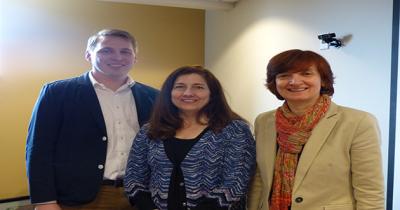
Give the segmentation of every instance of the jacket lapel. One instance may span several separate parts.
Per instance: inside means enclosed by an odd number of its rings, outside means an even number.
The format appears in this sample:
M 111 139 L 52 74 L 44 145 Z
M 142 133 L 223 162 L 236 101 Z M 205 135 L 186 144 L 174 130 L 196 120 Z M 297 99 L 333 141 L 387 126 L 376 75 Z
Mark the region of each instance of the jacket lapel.
M 106 132 L 106 128 L 100 104 L 93 86 L 89 78 L 89 73 L 91 72 L 88 72 L 78 78 L 78 84 L 77 95 L 79 99 L 82 103 L 82 107 L 90 112 L 99 128 L 103 131 Z
M 261 176 L 268 176 L 266 177 L 262 177 L 263 180 L 268 180 L 268 183 L 264 183 L 267 190 L 272 184 L 275 161 L 277 146 L 276 140 L 275 111 L 272 117 L 267 117 L 265 123 L 263 122 L 264 127 L 259 127 L 264 131 L 257 131 L 263 134 L 259 136 L 260 139 L 255 144 L 262 144 L 256 148 L 260 148 L 257 152 L 258 156 L 258 163 L 263 165 L 258 167 L 262 170 Z
M 131 87 L 131 89 L 134 99 L 137 112 L 137 116 L 139 125 L 141 127 L 143 124 L 143 114 L 144 110 L 143 110 L 145 106 L 143 104 L 143 97 L 141 93 L 140 92 L 140 83 L 136 82 L 136 84 Z
M 153 105 L 153 100 L 149 94 L 147 94 L 145 90 L 146 88 L 145 86 L 138 82 L 137 82 L 133 85 L 131 89 L 133 94 L 136 107 L 137 111 L 138 121 L 139 125 L 142 126 L 147 122 L 151 114 L 151 112 Z
M 293 188 L 293 192 L 295 192 L 301 183 L 310 167 L 313 161 L 326 141 L 329 135 L 337 122 L 338 118 L 337 111 L 337 105 L 332 102 L 326 114 L 316 126 L 313 130 L 311 135 L 303 149 L 302 153 L 300 157 L 296 172 L 296 174 Z

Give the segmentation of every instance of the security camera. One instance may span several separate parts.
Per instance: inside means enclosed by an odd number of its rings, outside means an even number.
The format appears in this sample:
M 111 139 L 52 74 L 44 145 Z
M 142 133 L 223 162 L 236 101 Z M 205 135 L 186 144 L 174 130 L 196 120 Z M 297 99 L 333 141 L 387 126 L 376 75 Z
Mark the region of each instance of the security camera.
M 322 34 L 318 35 L 318 39 L 322 41 L 321 45 L 322 44 L 326 44 L 327 46 L 326 50 L 327 48 L 328 50 L 329 46 L 333 46 L 338 48 L 342 46 L 342 44 L 341 40 L 335 38 L 336 36 L 336 34 L 334 33 L 328 33 L 326 34 Z
M 331 42 L 336 35 L 335 33 L 326 33 L 328 34 L 324 34 L 318 35 L 318 39 L 325 41 L 327 43 Z

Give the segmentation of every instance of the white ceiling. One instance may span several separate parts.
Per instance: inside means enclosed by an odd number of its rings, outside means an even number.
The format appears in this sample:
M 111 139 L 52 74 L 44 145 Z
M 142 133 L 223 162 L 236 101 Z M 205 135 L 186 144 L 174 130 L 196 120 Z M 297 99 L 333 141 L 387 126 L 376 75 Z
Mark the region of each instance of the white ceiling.
M 144 4 L 148 5 L 167 6 L 174 7 L 191 8 L 195 9 L 214 10 L 227 10 L 232 9 L 239 0 L 100 0 L 98 1 L 117 2 L 125 3 Z

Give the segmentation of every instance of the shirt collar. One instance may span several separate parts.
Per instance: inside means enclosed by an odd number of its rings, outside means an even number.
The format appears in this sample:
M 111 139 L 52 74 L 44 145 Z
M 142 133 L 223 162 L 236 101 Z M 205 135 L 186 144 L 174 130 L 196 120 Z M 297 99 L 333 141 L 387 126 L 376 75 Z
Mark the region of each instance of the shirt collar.
M 92 69 L 89 73 L 89 77 L 91 84 L 92 82 L 93 87 L 98 87 L 103 89 L 107 89 L 107 87 L 103 84 L 97 81 L 93 76 L 92 71 L 93 71 Z M 128 77 L 126 83 L 122 85 L 119 89 L 125 89 L 123 88 L 127 87 L 131 88 L 135 83 L 135 82 L 128 74 Z

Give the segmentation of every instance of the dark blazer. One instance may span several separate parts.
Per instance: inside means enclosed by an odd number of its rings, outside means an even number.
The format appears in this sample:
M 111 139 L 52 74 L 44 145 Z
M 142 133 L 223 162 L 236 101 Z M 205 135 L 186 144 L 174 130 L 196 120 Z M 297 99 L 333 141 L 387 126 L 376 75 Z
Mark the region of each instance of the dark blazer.
M 83 75 L 75 78 L 53 82 L 45 85 L 42 89 L 33 111 L 28 131 L 26 151 L 27 171 L 29 182 L 30 193 L 32 204 L 54 200 L 61 204 L 70 205 L 78 205 L 92 201 L 96 196 L 102 182 L 106 157 L 108 139 L 104 120 L 99 102 L 93 86 L 89 78 L 88 72 Z M 136 82 L 132 89 L 138 113 L 138 120 L 141 127 L 148 120 L 158 91 L 146 85 Z

